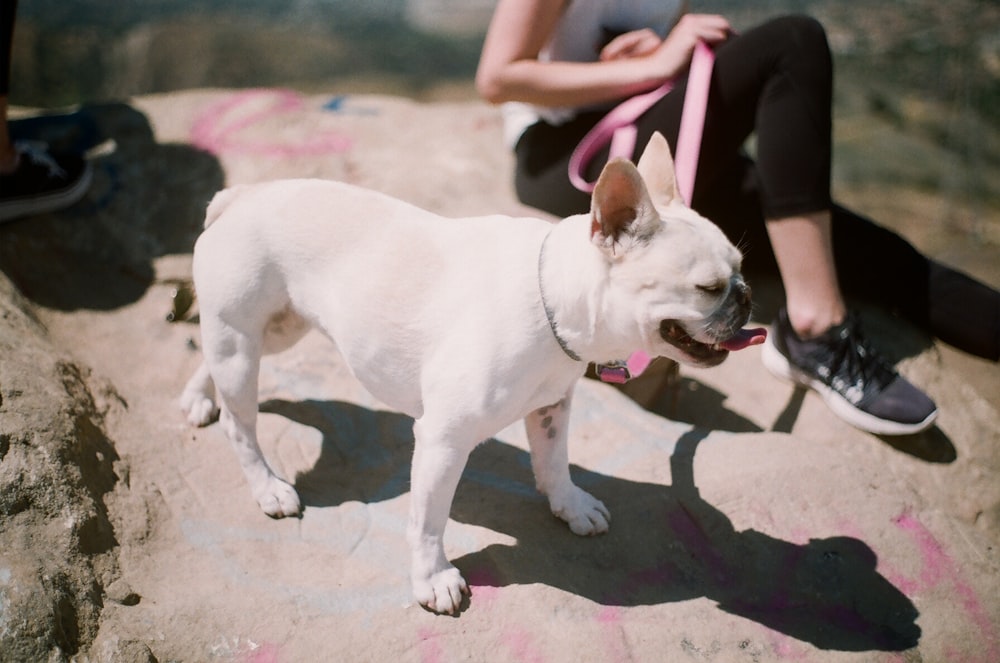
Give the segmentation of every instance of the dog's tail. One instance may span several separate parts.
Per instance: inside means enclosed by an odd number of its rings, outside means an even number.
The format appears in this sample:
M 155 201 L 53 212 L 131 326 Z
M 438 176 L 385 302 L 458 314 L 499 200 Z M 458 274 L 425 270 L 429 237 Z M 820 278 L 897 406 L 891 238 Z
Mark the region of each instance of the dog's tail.
M 204 227 L 207 229 L 214 221 L 216 221 L 244 187 L 243 185 L 237 185 L 222 190 L 216 193 L 208 205 Z

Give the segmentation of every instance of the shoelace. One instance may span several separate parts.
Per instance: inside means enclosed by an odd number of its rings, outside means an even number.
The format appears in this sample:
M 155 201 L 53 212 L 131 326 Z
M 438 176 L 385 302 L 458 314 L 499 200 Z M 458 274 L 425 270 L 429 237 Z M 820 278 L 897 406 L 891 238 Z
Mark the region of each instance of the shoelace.
M 830 374 L 825 377 L 835 389 L 856 405 L 868 395 L 882 391 L 895 378 L 895 373 L 877 351 L 872 348 L 861 333 L 857 319 L 850 318 L 838 334 L 837 341 L 827 346 L 832 352 L 832 356 L 817 362 L 821 368 L 827 368 Z

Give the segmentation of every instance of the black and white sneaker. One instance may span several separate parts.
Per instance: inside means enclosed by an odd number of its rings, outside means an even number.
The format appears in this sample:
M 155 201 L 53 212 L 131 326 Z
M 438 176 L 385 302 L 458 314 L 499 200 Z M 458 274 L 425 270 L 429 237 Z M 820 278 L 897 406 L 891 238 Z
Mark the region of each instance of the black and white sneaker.
M 791 327 L 786 311 L 781 309 L 762 352 L 762 362 L 773 374 L 812 389 L 819 393 L 834 413 L 857 428 L 878 435 L 901 435 L 918 433 L 931 426 L 937 415 L 936 405 L 929 397 L 898 374 L 891 365 L 869 346 L 861 334 L 857 317 L 850 313 L 845 321 L 819 337 L 807 340 L 800 339 Z
M 55 211 L 69 206 L 80 200 L 87 192 L 91 184 L 92 172 L 89 163 L 82 156 L 68 155 L 54 156 L 30 143 L 20 143 L 15 146 L 19 154 L 19 165 L 13 173 L 0 176 L 0 223 L 13 220 L 25 216 Z

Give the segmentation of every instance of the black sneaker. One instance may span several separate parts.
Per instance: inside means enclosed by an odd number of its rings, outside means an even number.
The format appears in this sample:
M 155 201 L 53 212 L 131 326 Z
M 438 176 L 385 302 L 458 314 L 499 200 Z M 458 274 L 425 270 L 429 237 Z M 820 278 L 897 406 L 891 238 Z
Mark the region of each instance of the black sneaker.
M 0 176 L 0 223 L 13 220 L 24 216 L 54 211 L 70 206 L 82 198 L 90 187 L 92 173 L 89 163 L 80 156 L 68 155 L 54 156 L 32 144 L 21 143 L 15 146 L 19 153 L 20 163 L 13 173 Z
M 917 433 L 929 427 L 937 416 L 937 407 L 930 398 L 898 374 L 889 363 L 875 352 L 861 335 L 857 318 L 852 313 L 840 324 L 815 339 L 801 340 L 789 324 L 786 311 L 781 309 L 762 352 L 762 362 L 774 374 L 814 390 L 820 394 L 834 413 L 857 428 L 877 435 L 901 435 Z

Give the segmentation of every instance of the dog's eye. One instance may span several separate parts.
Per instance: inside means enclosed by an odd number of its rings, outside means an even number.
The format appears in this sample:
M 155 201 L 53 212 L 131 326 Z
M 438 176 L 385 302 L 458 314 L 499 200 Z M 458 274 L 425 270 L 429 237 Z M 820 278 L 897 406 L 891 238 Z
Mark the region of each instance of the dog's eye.
M 720 282 L 719 282 L 697 286 L 698 290 L 710 295 L 721 295 L 725 290 L 727 284 Z

